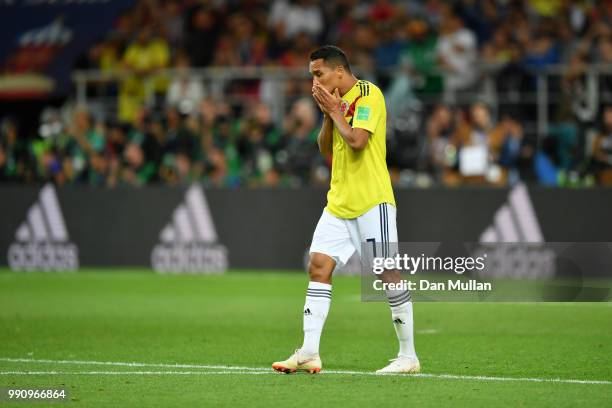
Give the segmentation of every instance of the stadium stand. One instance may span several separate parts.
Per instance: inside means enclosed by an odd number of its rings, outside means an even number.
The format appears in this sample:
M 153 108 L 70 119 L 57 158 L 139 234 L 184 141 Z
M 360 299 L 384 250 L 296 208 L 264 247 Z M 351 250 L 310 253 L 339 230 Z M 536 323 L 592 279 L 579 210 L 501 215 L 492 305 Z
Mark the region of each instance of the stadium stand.
M 23 131 L 28 125 L 15 116 L 3 116 L 0 131 L 0 182 L 34 183 L 51 180 L 59 185 L 82 184 L 100 186 L 202 183 L 213 186 L 297 186 L 328 183 L 330 162 L 319 156 L 315 142 L 321 115 L 312 101 L 307 70 L 309 52 L 319 44 L 334 43 L 345 49 L 359 76 L 377 83 L 386 94 L 389 114 L 388 161 L 394 183 L 399 186 L 464 185 L 512 185 L 520 181 L 557 186 L 612 185 L 612 1 L 484 0 L 367 1 L 349 0 L 322 2 L 307 0 L 245 1 L 141 0 L 117 18 L 112 28 L 76 61 L 73 70 L 77 86 L 62 106 L 44 108 L 35 133 Z

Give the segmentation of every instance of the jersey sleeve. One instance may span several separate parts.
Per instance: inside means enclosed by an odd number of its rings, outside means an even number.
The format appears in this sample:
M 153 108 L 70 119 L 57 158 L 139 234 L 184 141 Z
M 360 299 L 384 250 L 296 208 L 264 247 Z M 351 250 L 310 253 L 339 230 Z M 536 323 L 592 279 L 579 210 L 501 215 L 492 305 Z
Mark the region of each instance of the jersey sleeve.
M 352 128 L 359 128 L 364 129 L 372 133 L 374 133 L 382 112 L 380 97 L 376 93 L 361 97 L 355 105 L 355 111 L 352 124 Z

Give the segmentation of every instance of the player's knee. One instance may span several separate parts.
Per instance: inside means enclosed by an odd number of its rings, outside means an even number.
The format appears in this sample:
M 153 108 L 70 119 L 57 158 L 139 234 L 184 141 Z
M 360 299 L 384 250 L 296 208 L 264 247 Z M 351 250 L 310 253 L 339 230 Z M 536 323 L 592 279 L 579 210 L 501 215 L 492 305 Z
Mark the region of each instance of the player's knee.
M 325 283 L 331 283 L 331 277 L 335 264 L 332 258 L 321 254 L 312 254 L 310 258 L 308 271 L 309 275 L 310 281 Z

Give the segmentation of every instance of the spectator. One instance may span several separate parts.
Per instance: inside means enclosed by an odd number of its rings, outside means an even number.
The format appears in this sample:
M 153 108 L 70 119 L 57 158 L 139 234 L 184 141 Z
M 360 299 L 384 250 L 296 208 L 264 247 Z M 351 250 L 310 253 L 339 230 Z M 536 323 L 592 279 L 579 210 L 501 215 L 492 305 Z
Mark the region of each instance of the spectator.
M 442 90 L 442 82 L 441 77 L 437 71 L 436 53 L 437 45 L 437 37 L 427 22 L 423 19 L 414 19 L 409 22 L 406 27 L 408 42 L 402 54 L 403 64 L 407 65 L 414 79 L 412 88 L 417 95 L 432 96 L 439 94 Z
M 195 111 L 205 97 L 205 94 L 202 82 L 198 79 L 190 76 L 188 69 L 189 67 L 189 58 L 184 54 L 179 54 L 176 59 L 175 68 L 176 71 L 168 89 L 166 97 L 166 104 L 177 109 L 183 114 L 189 114 Z
M 274 165 L 272 153 L 265 144 L 265 136 L 263 128 L 252 122 L 245 130 L 243 136 L 238 145 L 238 152 L 242 160 L 242 167 L 241 171 L 243 179 L 247 180 L 251 180 L 251 184 L 266 184 L 266 181 L 275 177 L 268 176 L 273 170 Z
M 282 32 L 290 39 L 294 38 L 298 33 L 304 33 L 314 38 L 318 38 L 321 34 L 323 30 L 323 14 L 321 9 L 317 2 L 313 0 L 294 0 L 290 1 L 284 0 L 275 0 L 272 6 L 269 21 L 270 27 Z
M 240 66 L 240 56 L 236 45 L 233 39 L 233 37 L 229 34 L 220 35 L 220 36 L 217 42 L 217 46 L 214 53 L 214 58 L 211 65 L 218 67 L 223 66 Z
M 198 8 L 193 14 L 190 26 L 187 32 L 185 47 L 194 67 L 205 67 L 212 64 L 214 57 L 214 52 L 217 47 L 217 43 L 219 36 L 219 27 L 217 26 L 216 17 L 212 10 L 205 8 Z
M 137 40 L 128 46 L 122 58 L 124 67 L 128 72 L 130 76 L 121 82 L 119 101 L 119 120 L 131 122 L 135 119 L 136 113 L 139 107 L 144 103 L 146 96 L 145 81 L 150 80 L 149 84 L 155 93 L 160 93 L 164 92 L 167 84 L 163 76 L 151 76 L 161 69 L 167 67 L 169 60 L 169 49 L 167 43 L 162 39 L 153 37 L 152 27 L 148 26 L 141 29 L 138 35 Z
M 489 109 L 484 103 L 477 102 L 470 107 L 471 128 L 467 138 L 463 140 L 463 145 L 478 146 L 488 146 L 489 140 L 489 135 L 494 126 Z
M 181 151 L 176 154 L 168 155 L 165 156 L 160 168 L 160 176 L 165 184 L 174 185 L 186 185 L 196 180 L 197 175 L 193 172 L 192 161 L 187 152 Z
M 557 152 L 558 149 L 556 144 L 556 140 L 552 137 L 548 136 L 543 140 L 541 149 L 539 149 L 535 155 L 533 165 L 539 183 L 546 186 L 557 186 L 559 183 L 559 174 Z
M 304 33 L 301 33 L 296 35 L 294 42 L 294 46 L 287 50 L 279 59 L 279 63 L 283 66 L 291 68 L 303 67 L 307 67 L 309 62 L 308 57 L 314 45 L 310 37 Z
M 357 9 L 357 0 L 340 0 L 338 1 L 330 2 L 328 5 L 327 21 L 334 23 L 327 27 L 328 29 L 327 37 L 329 43 L 337 43 L 343 37 L 350 36 L 355 30 L 357 23 L 355 14 Z
M 569 112 L 561 112 L 559 117 L 555 124 L 551 125 L 549 128 L 549 136 L 554 140 L 554 144 L 557 150 L 555 156 L 557 166 L 561 171 L 566 172 L 571 171 L 574 165 L 578 162 L 577 158 L 578 138 L 578 129 L 576 124 Z
M 541 17 L 554 17 L 558 16 L 561 12 L 564 1 L 560 0 L 529 0 L 527 3 L 530 11 L 536 14 Z
M 252 179 L 258 183 L 263 184 L 275 184 L 279 181 L 277 176 L 276 165 L 274 157 L 280 148 L 281 141 L 280 139 L 281 135 L 279 130 L 274 126 L 269 108 L 263 104 L 255 104 L 250 107 L 250 111 L 248 116 L 243 124 L 242 137 L 238 145 L 238 152 L 243 159 L 242 170 L 243 177 Z
M 103 73 L 109 76 L 116 75 L 121 67 L 121 58 L 122 46 L 123 46 L 121 37 L 115 34 L 111 34 L 108 39 L 99 44 L 95 45 L 89 52 L 90 68 L 98 69 Z
M 496 73 L 495 78 L 496 89 L 498 93 L 498 98 L 501 110 L 508 113 L 512 117 L 524 120 L 530 118 L 535 109 L 530 109 L 530 101 L 526 98 L 532 88 L 533 81 L 531 75 L 524 67 L 522 63 L 522 52 L 519 44 L 515 42 L 511 42 L 508 49 L 509 55 L 509 61 Z
M 370 20 L 376 24 L 387 23 L 391 23 L 397 17 L 398 13 L 397 8 L 387 0 L 376 0 L 370 7 L 368 12 Z
M 586 56 L 576 52 L 572 57 L 567 70 L 562 78 L 561 85 L 562 96 L 560 98 L 563 105 L 559 108 L 571 111 L 573 117 L 583 124 L 594 120 L 598 109 L 597 103 L 596 84 L 592 77 L 588 77 L 586 71 Z
M 472 91 L 478 77 L 478 73 L 476 68 L 477 48 L 476 37 L 470 30 L 465 27 L 461 18 L 452 12 L 448 12 L 443 18 L 441 28 L 441 35 L 439 38 L 437 46 L 437 53 L 440 65 L 444 72 L 444 80 L 445 102 L 454 103 L 463 99 L 463 93 Z
M 495 171 L 490 174 L 490 181 L 494 184 L 501 185 L 514 184 L 519 181 L 518 164 L 521 148 L 521 144 L 523 136 L 523 130 L 521 124 L 510 116 L 504 113 L 500 122 L 491 131 L 488 138 L 489 150 L 491 161 L 495 166 L 499 166 L 500 172 Z
M 509 36 L 505 29 L 497 29 L 493 35 L 492 40 L 484 45 L 481 52 L 482 60 L 490 64 L 505 64 L 511 61 L 512 55 L 511 45 L 509 40 Z
M 124 161 L 122 175 L 121 179 L 123 183 L 134 186 L 140 186 L 146 184 L 154 175 L 156 171 L 155 165 L 151 162 L 147 162 L 142 149 L 136 143 L 131 143 L 126 146 L 123 157 Z
M 545 33 L 540 33 L 534 38 L 528 40 L 524 61 L 524 65 L 528 68 L 535 70 L 540 70 L 554 64 L 558 63 L 560 60 L 560 54 L 557 46 L 553 38 L 549 35 Z
M 144 154 L 148 161 L 153 162 L 158 169 L 161 164 L 162 159 L 167 149 L 166 142 L 166 131 L 160 117 L 152 117 L 147 120 L 147 129 L 145 135 L 141 144 L 140 144 Z M 157 175 L 153 178 L 156 179 Z
M 609 105 L 604 108 L 602 116 L 602 124 L 601 129 L 596 138 L 593 144 L 592 157 L 592 169 L 596 172 L 597 178 L 600 184 L 610 186 L 612 185 L 612 105 Z
M 167 0 L 160 8 L 158 18 L 161 24 L 161 27 L 171 49 L 178 49 L 183 44 L 185 29 L 185 24 L 182 7 L 181 3 L 177 0 Z
M 384 70 L 396 67 L 399 61 L 400 55 L 405 46 L 405 42 L 401 37 L 397 35 L 398 31 L 394 24 L 390 23 L 381 26 L 378 31 L 378 43 L 374 50 L 374 55 L 377 68 Z
M 73 127 L 69 129 L 69 131 L 85 154 L 88 155 L 92 155 L 96 153 L 100 153 L 104 150 L 106 143 L 104 129 L 100 126 L 95 126 L 91 117 L 87 110 L 84 108 L 78 108 L 74 114 L 74 122 Z
M 239 14 L 235 14 L 229 17 L 228 27 L 232 34 L 232 41 L 238 57 L 238 65 L 249 65 L 253 66 L 260 65 L 266 62 L 267 56 L 265 50 L 261 47 L 266 44 L 263 36 L 258 35 L 255 31 L 255 26 L 253 21 L 247 16 Z
M 458 183 L 458 176 L 456 171 L 457 159 L 457 142 L 455 138 L 455 124 L 452 111 L 447 105 L 437 105 L 426 123 L 427 143 L 427 158 L 429 170 L 433 173 L 437 180 L 447 185 L 452 185 Z
M 27 173 L 29 161 L 30 162 L 27 141 L 19 137 L 17 124 L 11 119 L 4 119 L 0 125 L 0 181 L 4 181 L 17 182 L 25 179 Z
M 169 108 L 166 112 L 166 118 L 165 153 L 173 154 L 184 153 L 189 154 L 194 151 L 197 136 L 196 133 L 197 131 L 191 127 L 186 126 L 184 119 L 176 108 Z
M 90 159 L 90 163 L 88 168 L 87 181 L 89 185 L 96 186 L 105 186 L 110 183 L 110 164 L 108 160 L 104 155 L 98 154 L 94 154 Z
M 603 68 L 612 66 L 612 33 L 608 38 L 599 42 L 597 57 L 595 61 Z M 601 94 L 600 97 L 603 102 L 608 104 L 612 104 L 612 72 L 608 71 L 602 71 L 600 77 L 599 90 Z
M 222 104 L 216 105 L 217 115 L 212 130 L 212 139 L 211 158 L 217 167 L 221 167 L 218 163 L 222 156 L 225 161 L 225 169 L 224 182 L 228 185 L 232 186 L 240 183 L 240 176 L 242 163 L 237 148 L 237 133 L 238 123 L 231 115 L 228 105 Z
M 281 156 L 281 163 L 288 174 L 292 176 L 292 184 L 302 185 L 306 184 L 310 181 L 312 164 L 319 155 L 316 140 L 318 133 L 315 107 L 310 99 L 303 98 L 295 102 L 284 124 L 286 142 L 286 146 Z
M 474 32 L 478 40 L 478 44 L 481 45 L 490 41 L 496 28 L 499 26 L 500 18 L 500 13 L 504 13 L 506 6 L 498 4 L 493 0 L 481 0 L 470 2 L 464 1 L 461 5 L 461 15 L 469 28 Z
M 490 168 L 491 160 L 489 146 L 489 138 L 494 125 L 489 109 L 484 103 L 478 102 L 470 106 L 468 119 L 461 122 L 457 130 L 456 136 L 458 145 L 458 159 L 459 167 L 463 182 L 471 184 L 484 184 L 488 178 L 498 181 L 499 176 L 496 168 Z M 493 173 L 488 173 L 490 169 Z
M 106 151 L 109 156 L 114 157 L 121 157 L 126 144 L 127 144 L 127 136 L 128 126 L 121 124 L 117 122 L 111 122 L 106 126 L 108 135 L 106 143 Z

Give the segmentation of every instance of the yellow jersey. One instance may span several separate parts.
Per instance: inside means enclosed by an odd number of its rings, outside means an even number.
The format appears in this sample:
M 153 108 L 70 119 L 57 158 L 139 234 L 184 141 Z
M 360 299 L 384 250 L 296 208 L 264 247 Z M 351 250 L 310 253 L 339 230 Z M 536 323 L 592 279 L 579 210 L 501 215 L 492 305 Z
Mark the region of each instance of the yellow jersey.
M 341 109 L 345 119 L 353 128 L 359 128 L 367 130 L 370 134 L 366 147 L 360 151 L 355 151 L 348 145 L 334 126 L 333 131 L 333 146 L 332 171 L 330 189 L 327 195 L 327 210 L 337 217 L 345 219 L 357 218 L 376 205 L 383 203 L 388 203 L 395 206 L 395 201 L 386 161 L 386 110 L 384 96 L 378 87 L 368 81 L 358 80 L 346 94 L 342 96 Z

